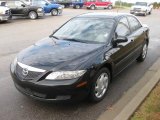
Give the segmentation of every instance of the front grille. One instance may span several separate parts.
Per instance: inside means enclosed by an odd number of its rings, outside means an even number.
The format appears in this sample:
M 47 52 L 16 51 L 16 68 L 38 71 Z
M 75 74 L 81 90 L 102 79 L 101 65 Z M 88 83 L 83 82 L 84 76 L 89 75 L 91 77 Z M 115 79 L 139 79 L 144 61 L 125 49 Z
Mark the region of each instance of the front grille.
M 11 11 L 10 10 L 6 10 L 5 13 L 6 15 L 10 15 L 11 13 Z
M 142 9 L 140 8 L 134 8 L 135 11 L 140 11 Z
M 17 63 L 16 68 L 16 73 L 17 77 L 21 80 L 32 80 L 37 78 L 43 73 L 41 72 L 29 71 L 28 69 L 28 73 L 29 74 L 25 75 L 23 73 L 24 68 L 23 68 L 19 65 Z

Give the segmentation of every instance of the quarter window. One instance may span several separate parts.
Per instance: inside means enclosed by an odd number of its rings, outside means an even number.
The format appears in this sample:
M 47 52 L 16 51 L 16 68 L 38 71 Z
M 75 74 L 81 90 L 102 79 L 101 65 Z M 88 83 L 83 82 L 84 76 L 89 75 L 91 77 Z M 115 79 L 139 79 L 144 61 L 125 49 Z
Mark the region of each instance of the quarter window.
M 129 20 L 131 30 L 134 31 L 138 30 L 141 26 L 140 22 L 135 18 L 131 16 L 128 17 L 128 22 Z

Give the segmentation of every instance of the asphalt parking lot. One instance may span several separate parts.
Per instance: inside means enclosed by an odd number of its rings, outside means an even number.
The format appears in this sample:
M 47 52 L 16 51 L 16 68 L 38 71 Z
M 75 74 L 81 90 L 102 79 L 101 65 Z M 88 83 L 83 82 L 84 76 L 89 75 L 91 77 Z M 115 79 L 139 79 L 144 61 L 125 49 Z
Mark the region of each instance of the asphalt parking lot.
M 152 14 L 145 17 L 141 16 L 138 16 L 142 23 L 143 24 L 147 24 L 150 28 L 150 41 L 148 54 L 147 58 L 143 63 L 139 63 L 135 62 L 122 72 L 119 76 L 115 78 L 110 87 L 107 95 L 104 100 L 96 104 L 92 104 L 85 101 L 76 104 L 58 103 L 47 103 L 36 101 L 24 96 L 15 89 L 14 85 L 10 76 L 9 70 L 9 66 L 11 62 L 18 52 L 23 49 L 35 43 L 35 42 L 48 36 L 59 26 L 72 17 L 83 13 L 90 12 L 94 11 L 82 9 L 81 10 L 71 9 L 64 9 L 63 14 L 60 16 L 53 17 L 48 15 L 44 18 L 36 20 L 31 20 L 23 18 L 16 18 L 8 23 L 1 23 L 0 26 L 0 83 L 0 120 L 61 120 L 93 120 L 97 119 L 99 115 L 105 111 L 106 109 L 110 109 L 113 104 L 120 99 L 121 96 L 130 88 L 142 77 L 145 72 L 156 60 L 160 55 L 159 49 L 160 45 L 160 27 L 159 23 L 160 19 L 159 14 L 160 16 L 159 10 L 153 10 Z M 117 12 L 117 10 L 95 10 L 95 12 L 113 12 L 111 11 Z M 119 12 L 129 12 L 129 10 L 119 10 Z

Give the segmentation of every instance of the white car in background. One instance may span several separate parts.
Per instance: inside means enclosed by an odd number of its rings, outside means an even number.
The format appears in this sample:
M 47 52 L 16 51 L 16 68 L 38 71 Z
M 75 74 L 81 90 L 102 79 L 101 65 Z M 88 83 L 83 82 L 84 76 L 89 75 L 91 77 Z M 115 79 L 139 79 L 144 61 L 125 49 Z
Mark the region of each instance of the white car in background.
M 145 16 L 148 14 L 151 14 L 153 6 L 153 5 L 147 2 L 136 2 L 135 5 L 132 6 L 130 12 L 132 14 L 141 14 Z
M 9 8 L 5 6 L 5 2 L 0 1 L 0 22 L 3 21 L 8 21 L 11 17 L 11 13 Z

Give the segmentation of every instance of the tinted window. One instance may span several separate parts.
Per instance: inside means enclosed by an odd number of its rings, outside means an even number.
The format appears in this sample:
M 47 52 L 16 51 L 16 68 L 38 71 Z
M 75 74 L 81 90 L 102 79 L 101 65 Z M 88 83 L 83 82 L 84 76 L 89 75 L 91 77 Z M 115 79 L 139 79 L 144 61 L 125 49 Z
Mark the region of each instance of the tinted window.
M 130 31 L 128 22 L 126 18 L 122 18 L 119 22 L 116 29 L 116 34 L 119 36 L 126 36 L 130 34 Z
M 7 6 L 10 7 L 16 7 L 15 2 L 16 1 L 9 1 L 8 3 L 7 1 Z
M 140 23 L 135 17 L 129 16 L 128 19 L 130 26 L 131 30 L 134 31 L 135 31 L 141 27 L 141 24 Z
M 110 19 L 106 19 L 100 18 L 102 19 L 94 18 L 74 18 L 68 22 L 57 31 L 54 35 L 55 36 L 61 39 L 65 39 L 63 40 L 70 39 L 75 39 L 83 42 L 87 42 L 102 43 L 106 42 L 109 36 L 113 26 L 114 22 L 114 20 Z

